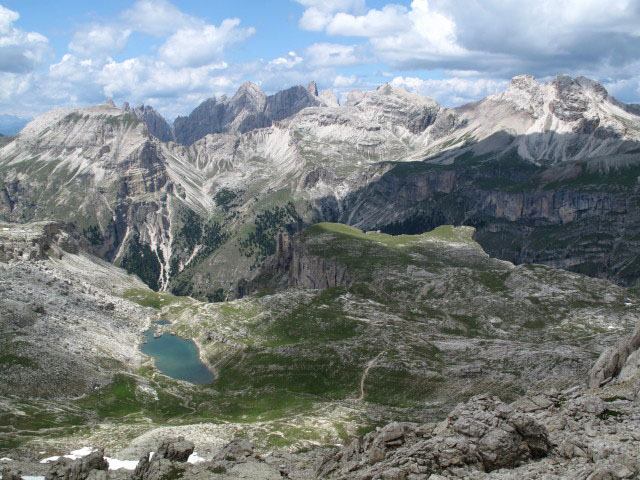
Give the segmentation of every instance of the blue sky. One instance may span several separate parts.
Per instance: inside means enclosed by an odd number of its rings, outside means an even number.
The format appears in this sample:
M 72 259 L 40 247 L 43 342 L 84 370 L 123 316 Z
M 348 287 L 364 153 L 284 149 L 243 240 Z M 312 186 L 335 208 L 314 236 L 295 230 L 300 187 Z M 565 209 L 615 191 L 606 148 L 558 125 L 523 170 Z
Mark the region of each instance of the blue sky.
M 500 0 L 281 0 L 270 1 L 232 0 L 113 0 L 106 2 L 62 0 L 56 4 L 33 0 L 0 0 L 0 113 L 30 117 L 51 109 L 101 103 L 105 98 L 153 105 L 169 119 L 189 113 L 198 103 L 211 96 L 230 95 L 247 79 L 260 85 L 267 93 L 315 80 L 321 89 L 332 89 L 342 98 L 352 89 L 371 89 L 386 82 L 424 94 L 447 106 L 458 105 L 504 89 L 512 76 L 526 72 L 546 81 L 560 74 L 585 75 L 603 82 L 610 92 L 626 102 L 640 102 L 640 3 L 636 0 L 563 0 L 539 0 L 535 2 Z

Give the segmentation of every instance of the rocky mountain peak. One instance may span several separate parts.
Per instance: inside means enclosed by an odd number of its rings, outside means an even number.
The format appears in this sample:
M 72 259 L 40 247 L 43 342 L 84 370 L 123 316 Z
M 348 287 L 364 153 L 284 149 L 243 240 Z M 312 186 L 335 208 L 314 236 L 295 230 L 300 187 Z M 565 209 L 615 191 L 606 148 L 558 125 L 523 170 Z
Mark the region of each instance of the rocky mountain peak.
M 361 102 L 365 97 L 365 93 L 358 89 L 356 89 L 349 92 L 345 105 L 346 106 L 354 106 Z
M 512 78 L 509 88 L 516 90 L 521 90 L 529 92 L 537 91 L 541 86 L 536 80 L 534 76 L 527 74 L 522 74 L 524 75 L 519 75 Z
M 340 105 L 338 98 L 333 90 L 325 90 L 318 95 L 321 100 L 329 107 L 339 107 Z
M 162 115 L 149 105 L 145 106 L 144 103 L 139 103 L 135 108 L 131 108 L 129 103 L 125 101 L 122 107 L 123 111 L 143 121 L 146 125 L 150 134 L 162 141 L 167 142 L 174 139 L 173 132 Z
M 112 98 L 108 98 L 105 102 L 105 104 L 110 106 L 115 107 L 115 104 Z
M 261 90 L 259 86 L 252 82 L 247 81 L 241 85 L 232 99 L 235 102 L 239 102 L 243 99 L 255 99 L 256 101 L 260 101 L 266 98 L 265 93 Z
M 308 86 L 307 89 L 307 90 L 309 93 L 310 94 L 317 97 L 318 95 L 319 97 L 317 85 L 315 81 L 311 81 Z

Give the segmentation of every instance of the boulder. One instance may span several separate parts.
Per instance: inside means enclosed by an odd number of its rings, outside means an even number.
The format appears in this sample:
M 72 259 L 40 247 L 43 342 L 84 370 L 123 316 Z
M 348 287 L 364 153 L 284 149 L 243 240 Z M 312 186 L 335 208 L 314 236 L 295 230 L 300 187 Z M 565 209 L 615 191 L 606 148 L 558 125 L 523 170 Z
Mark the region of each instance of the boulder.
M 7 469 L 3 469 L 2 472 L 2 480 L 24 480 L 20 473 L 12 470 Z
M 194 443 L 187 441 L 182 437 L 177 438 L 171 438 L 162 440 L 158 446 L 156 455 L 149 452 L 142 456 L 134 471 L 130 476 L 130 480 L 161 480 L 171 478 L 180 478 L 187 468 L 186 462 L 194 450 Z
M 352 442 L 346 447 L 324 458 L 317 470 L 317 475 L 341 478 L 410 478 L 409 475 L 420 475 L 437 474 L 445 470 L 455 468 L 468 468 L 486 472 L 504 468 L 512 468 L 530 460 L 546 456 L 551 447 L 546 427 L 516 407 L 509 405 L 490 395 L 479 395 L 456 407 L 445 420 L 434 428 L 412 424 L 393 423 Z
M 184 439 L 183 437 L 166 439 L 161 442 L 158 448 L 157 455 L 162 458 L 166 458 L 175 462 L 186 462 L 191 454 L 193 453 L 195 447 L 193 443 Z
M 620 341 L 616 346 L 608 348 L 602 353 L 592 368 L 588 381 L 589 387 L 594 388 L 601 387 L 610 382 L 618 376 L 624 367 L 629 357 L 640 348 L 640 322 L 631 336 Z
M 96 480 L 107 477 L 102 474 L 98 475 L 97 471 L 102 471 L 107 472 L 109 466 L 107 461 L 104 457 L 104 449 L 100 449 L 95 451 L 84 457 L 74 460 L 69 459 L 65 457 L 60 457 L 50 468 L 45 477 L 45 480 L 85 480 L 89 478 Z

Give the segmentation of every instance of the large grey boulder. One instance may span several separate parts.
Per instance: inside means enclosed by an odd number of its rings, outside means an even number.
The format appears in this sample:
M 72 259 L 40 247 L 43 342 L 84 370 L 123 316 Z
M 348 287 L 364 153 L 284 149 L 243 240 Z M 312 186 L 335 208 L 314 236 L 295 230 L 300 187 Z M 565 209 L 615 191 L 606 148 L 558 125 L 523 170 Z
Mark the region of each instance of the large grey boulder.
M 24 480 L 20 473 L 6 468 L 2 470 L 2 480 Z
M 193 443 L 184 439 L 183 437 L 163 439 L 157 449 L 156 453 L 149 452 L 142 456 L 136 468 L 130 477 L 131 480 L 160 480 L 172 478 L 178 478 L 185 472 L 187 467 L 186 463 L 189 457 L 193 452 L 195 447 Z
M 620 341 L 616 346 L 607 348 L 600 356 L 591 370 L 588 383 L 591 388 L 601 387 L 610 382 L 619 375 L 626 363 L 629 357 L 640 348 L 640 324 L 638 324 L 631 336 Z M 630 372 L 626 372 L 627 377 L 632 376 Z
M 546 456 L 551 447 L 546 428 L 540 423 L 519 409 L 504 403 L 490 395 L 478 395 L 464 404 L 459 404 L 449 415 L 446 420 L 437 425 L 422 425 L 393 423 L 360 439 L 355 440 L 345 448 L 325 458 L 318 469 L 318 475 L 340 478 L 407 478 L 409 474 L 435 474 L 451 468 L 466 468 L 487 472 L 502 468 L 512 468 L 530 460 Z
M 93 480 L 97 480 L 101 478 L 107 478 L 106 473 L 109 467 L 108 461 L 104 457 L 104 449 L 99 449 L 81 458 L 74 460 L 64 457 L 60 457 L 50 468 L 45 477 L 45 480 L 86 480 L 90 478 Z M 97 474 L 98 471 L 104 471 L 106 474 Z

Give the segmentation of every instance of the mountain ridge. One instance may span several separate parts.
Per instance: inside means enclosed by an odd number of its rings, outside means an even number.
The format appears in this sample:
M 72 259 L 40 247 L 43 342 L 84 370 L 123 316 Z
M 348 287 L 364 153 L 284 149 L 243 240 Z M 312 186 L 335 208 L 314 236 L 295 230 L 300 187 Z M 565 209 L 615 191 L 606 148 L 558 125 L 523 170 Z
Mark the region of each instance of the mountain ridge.
M 584 234 L 609 235 L 611 222 L 627 224 L 626 234 L 632 235 L 638 222 L 625 203 L 636 195 L 635 182 L 623 172 L 633 172 L 639 161 L 640 118 L 595 82 L 563 76 L 543 85 L 529 76 L 519 76 L 506 91 L 455 109 L 448 109 L 427 98 L 385 84 L 371 92 L 352 92 L 344 106 L 327 106 L 317 95 L 317 86 L 297 87 L 267 97 L 255 84 L 246 83 L 233 97 L 209 102 L 227 117 L 222 124 L 238 129 L 271 122 L 262 128 L 209 134 L 189 145 L 160 141 L 152 123 L 158 118 L 150 107 L 120 109 L 107 105 L 51 112 L 36 119 L 0 151 L 0 212 L 6 220 L 21 221 L 43 218 L 74 220 L 83 228 L 98 228 L 102 234 L 101 255 L 119 265 L 134 250 L 148 246 L 153 254 L 144 270 L 158 288 L 205 296 L 221 289 L 232 294 L 240 280 L 251 280 L 267 257 L 275 253 L 277 232 L 322 221 L 340 221 L 366 229 L 393 229 L 399 233 L 411 223 L 424 232 L 443 223 L 476 225 L 482 244 L 494 255 L 515 261 L 537 260 L 596 275 L 607 275 L 624 283 L 633 282 L 639 272 L 629 261 L 636 250 L 635 242 L 626 240 L 630 249 L 607 254 L 623 233 L 586 250 L 558 230 L 550 234 L 558 246 L 545 253 L 535 242 L 524 246 L 525 236 L 588 218 L 597 219 L 599 227 L 584 225 Z M 516 253 L 492 246 L 507 234 Z M 197 225 L 189 242 L 181 239 L 194 221 Z M 293 116 L 273 120 L 294 111 Z

